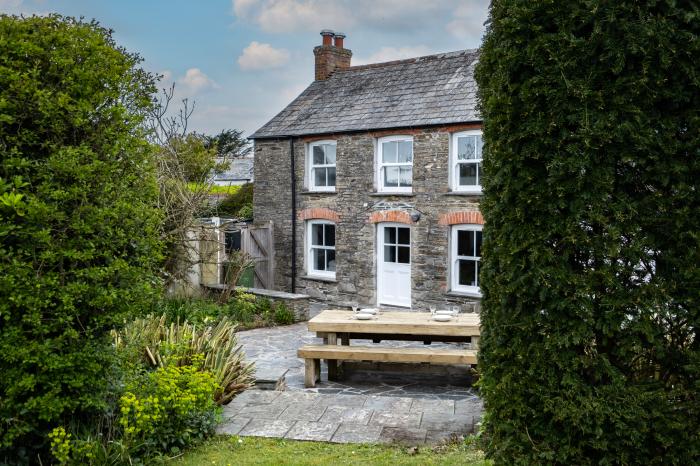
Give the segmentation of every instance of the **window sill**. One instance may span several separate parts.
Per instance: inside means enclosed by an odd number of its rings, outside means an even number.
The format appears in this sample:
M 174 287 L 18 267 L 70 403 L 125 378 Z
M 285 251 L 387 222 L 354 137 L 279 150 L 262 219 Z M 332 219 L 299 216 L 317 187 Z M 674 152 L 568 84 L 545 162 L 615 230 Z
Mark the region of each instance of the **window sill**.
M 373 192 L 368 194 L 370 195 L 368 196 L 375 197 L 388 197 L 393 196 L 410 197 L 414 197 L 415 195 L 414 193 L 404 192 Z
M 335 278 L 325 277 L 313 275 L 304 275 L 298 278 L 302 279 L 329 283 L 337 283 L 337 281 Z
M 299 192 L 299 194 L 304 195 L 324 194 L 329 195 L 333 195 L 337 193 L 335 190 L 331 191 L 313 190 L 303 190 Z
M 453 291 L 446 292 L 447 296 L 468 297 L 481 299 L 483 294 L 475 292 L 457 291 Z
M 444 194 L 444 195 L 449 196 L 459 196 L 478 197 L 483 196 L 483 192 L 481 191 L 449 191 L 445 193 Z

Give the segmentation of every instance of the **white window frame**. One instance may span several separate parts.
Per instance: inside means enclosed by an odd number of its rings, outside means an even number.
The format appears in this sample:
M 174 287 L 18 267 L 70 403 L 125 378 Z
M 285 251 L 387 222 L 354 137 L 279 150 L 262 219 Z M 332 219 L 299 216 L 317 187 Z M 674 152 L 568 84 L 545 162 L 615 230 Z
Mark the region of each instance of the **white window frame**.
M 377 139 L 377 152 L 375 168 L 375 180 L 378 192 L 389 193 L 413 193 L 413 161 L 415 158 L 413 144 L 413 137 L 405 135 L 397 135 L 395 136 L 389 136 Z M 399 141 L 410 141 L 412 148 L 412 159 L 410 163 L 401 162 L 394 162 L 384 163 L 383 160 L 383 152 L 382 154 L 383 143 L 390 142 L 397 142 Z M 412 171 L 411 182 L 412 186 L 385 187 L 384 182 L 383 169 L 390 166 L 405 167 L 410 166 Z
M 336 185 L 337 185 L 337 142 L 334 140 L 322 140 L 307 144 L 306 171 L 307 186 L 309 191 L 318 192 L 335 192 L 337 186 L 317 186 L 315 185 L 314 168 L 336 168 Z M 313 164 L 313 148 L 322 145 L 332 145 L 336 147 L 336 164 Z
M 455 133 L 452 135 L 450 147 L 450 170 L 449 177 L 451 190 L 455 192 L 471 193 L 476 194 L 482 194 L 482 188 L 479 177 L 479 171 L 477 167 L 477 185 L 472 185 L 464 186 L 459 184 L 459 164 L 482 164 L 482 173 L 483 171 L 483 152 L 482 154 L 482 158 L 469 160 L 470 161 L 460 161 L 457 156 L 458 144 L 458 140 L 460 137 L 471 136 L 482 136 L 483 141 L 483 134 L 481 129 L 478 130 L 471 130 Z
M 333 222 L 325 220 L 308 220 L 306 229 L 305 252 L 306 271 L 308 276 L 318 278 L 335 280 L 337 272 L 333 271 L 319 270 L 315 269 L 315 264 L 313 260 L 313 249 L 323 249 L 336 251 L 337 237 L 337 225 Z M 334 238 L 334 246 L 328 246 L 312 245 L 312 231 L 313 225 L 331 225 L 335 226 L 335 230 L 336 238 Z M 336 254 L 336 270 L 337 268 L 337 252 Z
M 458 231 L 475 231 L 483 232 L 483 226 L 476 224 L 462 224 L 460 225 L 453 225 L 451 229 L 450 248 L 450 264 L 451 286 L 451 291 L 475 297 L 482 297 L 481 292 L 477 278 L 477 286 L 467 286 L 459 284 L 459 277 L 458 260 L 472 260 L 477 262 L 477 277 L 481 266 L 481 256 L 462 256 L 458 255 Z M 474 251 L 476 254 L 476 243 Z M 476 234 L 475 236 L 475 244 L 476 242 Z

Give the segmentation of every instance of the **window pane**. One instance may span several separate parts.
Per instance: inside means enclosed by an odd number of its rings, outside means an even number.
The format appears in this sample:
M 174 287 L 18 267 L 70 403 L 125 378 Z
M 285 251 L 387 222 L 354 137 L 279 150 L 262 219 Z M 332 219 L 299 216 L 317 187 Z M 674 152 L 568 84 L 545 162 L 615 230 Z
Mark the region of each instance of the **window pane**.
M 477 184 L 476 173 L 476 164 L 470 163 L 462 163 L 458 165 L 459 167 L 459 184 L 462 186 L 474 186 Z
M 397 160 L 397 142 L 383 142 L 382 145 L 382 161 L 385 163 L 395 163 Z
M 314 168 L 313 170 L 312 168 L 314 182 L 314 186 L 319 187 L 327 186 L 326 185 L 326 169 L 324 168 Z
M 325 151 L 325 162 L 326 164 L 335 165 L 336 161 L 336 145 L 332 145 L 328 144 L 330 145 L 324 145 Z
M 477 257 L 481 257 L 482 236 L 482 232 L 481 231 L 477 231 L 475 232 L 476 238 L 476 251 L 475 256 Z
M 412 145 L 412 141 L 399 141 L 398 144 L 398 162 L 403 163 L 411 163 L 413 158 Z
M 459 285 L 468 286 L 476 286 L 476 262 L 469 260 L 459 260 L 458 263 L 459 270 L 458 275 L 458 281 Z
M 482 185 L 483 183 L 483 178 L 482 163 L 477 163 L 478 180 L 477 181 L 478 185 Z
M 399 167 L 384 167 L 384 187 L 398 187 L 399 177 Z
M 385 227 L 384 230 L 384 240 L 385 244 L 396 244 L 396 228 L 394 227 Z
M 412 167 L 401 167 L 400 170 L 400 186 L 404 187 L 408 187 L 412 186 Z
M 327 250 L 326 252 L 327 266 L 327 271 L 335 272 L 336 270 L 335 250 Z
M 325 246 L 335 246 L 335 225 L 327 224 L 325 226 Z
M 481 269 L 480 264 L 480 262 L 476 261 L 478 262 L 475 262 L 476 271 L 475 286 L 479 286 L 480 282 L 479 277 Z
M 385 244 L 384 249 L 384 262 L 396 262 L 396 247 L 394 246 L 386 246 Z
M 398 229 L 397 227 L 398 233 L 398 244 L 410 245 L 410 228 L 404 227 L 399 227 Z
M 225 240 L 225 253 L 229 254 L 234 251 L 237 251 L 241 250 L 241 231 L 227 231 L 224 236 Z
M 321 224 L 313 224 L 312 227 L 312 244 L 315 245 L 323 245 L 323 225 Z
M 325 250 L 321 249 L 312 249 L 312 254 L 313 266 L 314 270 L 325 271 Z
M 474 256 L 474 231 L 466 230 L 458 230 L 457 235 L 457 254 L 460 256 Z
M 476 135 L 476 155 L 478 159 L 482 159 L 483 157 L 483 140 L 482 135 L 478 135 L 477 137 Z
M 327 186 L 335 186 L 336 184 L 336 168 L 327 168 Z
M 410 262 L 410 247 L 399 246 L 398 249 L 398 263 L 409 264 Z
M 323 146 L 313 146 L 313 164 L 315 165 L 319 165 L 324 163 L 324 151 Z
M 458 160 L 476 159 L 475 137 L 471 136 L 466 136 L 464 137 L 459 137 L 458 139 L 457 150 Z

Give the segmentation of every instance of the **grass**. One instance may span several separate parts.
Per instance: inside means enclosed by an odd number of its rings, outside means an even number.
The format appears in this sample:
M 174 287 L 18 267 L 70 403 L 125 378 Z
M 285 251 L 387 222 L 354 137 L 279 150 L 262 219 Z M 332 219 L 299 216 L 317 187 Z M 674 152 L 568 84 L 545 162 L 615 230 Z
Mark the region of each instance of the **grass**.
M 492 465 L 476 447 L 465 444 L 452 444 L 434 447 L 420 447 L 416 449 L 397 446 L 357 444 L 335 444 L 320 442 L 309 442 L 249 437 L 241 438 L 235 437 L 218 437 L 188 452 L 171 463 L 178 465 L 288 465 L 296 466 L 309 465 L 383 465 L 390 466 L 413 465 L 417 466 L 432 465 L 462 465 L 467 466 Z
M 208 192 L 213 195 L 218 194 L 232 195 L 233 194 L 240 190 L 241 186 L 237 185 L 222 186 L 216 185 L 210 185 Z M 197 191 L 202 189 L 203 185 L 197 183 L 191 182 L 187 182 L 189 189 L 193 191 Z

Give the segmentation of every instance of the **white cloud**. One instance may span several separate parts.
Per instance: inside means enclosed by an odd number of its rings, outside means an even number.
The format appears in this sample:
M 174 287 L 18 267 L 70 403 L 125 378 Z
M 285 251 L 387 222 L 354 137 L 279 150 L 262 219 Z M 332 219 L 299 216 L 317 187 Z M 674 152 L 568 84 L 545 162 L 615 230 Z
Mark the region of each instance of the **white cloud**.
M 6 13 L 7 12 L 11 13 L 20 10 L 20 6 L 22 6 L 23 0 L 0 0 L 0 12 Z
M 206 90 L 218 88 L 218 85 L 213 81 L 204 73 L 198 68 L 191 68 L 185 71 L 185 75 L 177 79 L 177 84 L 180 85 L 182 91 L 188 95 L 194 95 Z
M 365 58 L 359 57 L 353 63 L 359 65 L 373 63 L 378 63 L 422 56 L 434 53 L 426 46 L 421 45 L 417 46 L 396 47 L 386 46 L 380 48 L 380 49 L 368 57 Z
M 284 49 L 275 49 L 269 44 L 253 41 L 244 49 L 242 54 L 238 59 L 239 66 L 244 70 L 258 70 L 276 68 L 283 66 L 289 61 L 290 55 L 288 51 Z
M 484 24 L 488 15 L 488 4 L 481 0 L 468 4 L 461 5 L 455 10 L 454 19 L 446 25 L 447 31 L 455 37 L 463 40 L 475 37 L 481 37 L 484 32 Z

